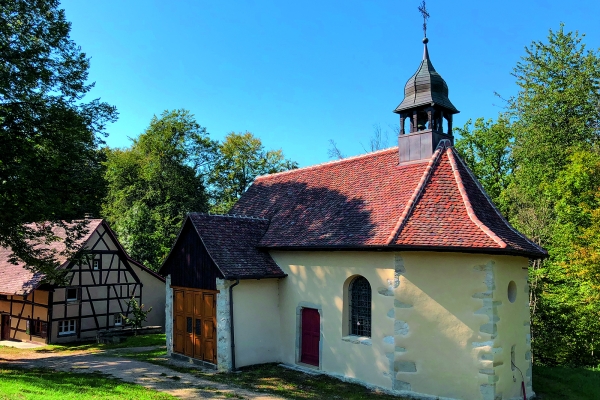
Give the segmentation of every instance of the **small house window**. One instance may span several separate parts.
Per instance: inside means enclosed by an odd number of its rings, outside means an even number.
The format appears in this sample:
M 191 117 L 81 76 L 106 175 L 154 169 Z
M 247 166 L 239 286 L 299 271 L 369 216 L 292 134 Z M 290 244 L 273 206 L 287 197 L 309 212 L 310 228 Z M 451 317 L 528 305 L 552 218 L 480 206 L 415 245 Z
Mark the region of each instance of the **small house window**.
M 371 337 L 371 288 L 367 279 L 361 276 L 359 276 L 352 281 L 349 286 L 350 310 L 350 331 L 351 335 L 367 337 Z
M 36 336 L 43 338 L 47 338 L 47 323 L 46 321 L 42 321 L 38 319 L 39 320 L 31 320 L 30 323 L 30 334 Z
M 76 333 L 76 321 L 77 320 L 73 319 L 71 320 L 67 320 L 59 321 L 58 330 L 58 335 L 67 335 Z
M 115 314 L 114 319 L 114 325 L 117 326 L 122 326 L 123 324 L 123 318 L 121 314 Z
M 93 270 L 99 270 L 100 268 L 100 260 L 96 260 L 98 259 L 94 260 L 93 261 Z
M 77 301 L 79 298 L 79 292 L 78 288 L 67 288 L 66 291 L 66 301 L 69 302 Z

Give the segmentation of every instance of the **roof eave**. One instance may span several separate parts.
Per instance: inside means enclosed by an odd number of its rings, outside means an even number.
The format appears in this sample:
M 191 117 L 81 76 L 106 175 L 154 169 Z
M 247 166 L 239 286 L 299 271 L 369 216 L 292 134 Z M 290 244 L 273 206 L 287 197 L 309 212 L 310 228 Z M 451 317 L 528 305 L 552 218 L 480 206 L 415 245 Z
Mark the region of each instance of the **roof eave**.
M 288 276 L 289 275 L 284 273 L 282 274 L 278 274 L 266 275 L 262 274 L 244 275 L 229 275 L 225 276 L 226 281 L 227 280 L 232 280 L 237 279 L 242 280 L 263 279 L 275 279 L 284 278 Z
M 412 245 L 308 245 L 304 246 L 261 246 L 258 248 L 266 250 L 293 251 L 384 251 L 388 252 L 393 251 L 425 251 L 462 253 L 485 254 L 503 255 L 520 256 L 535 259 L 543 259 L 548 257 L 548 252 L 543 253 L 524 251 L 508 248 L 491 248 L 487 247 L 483 248 L 468 247 L 446 246 Z

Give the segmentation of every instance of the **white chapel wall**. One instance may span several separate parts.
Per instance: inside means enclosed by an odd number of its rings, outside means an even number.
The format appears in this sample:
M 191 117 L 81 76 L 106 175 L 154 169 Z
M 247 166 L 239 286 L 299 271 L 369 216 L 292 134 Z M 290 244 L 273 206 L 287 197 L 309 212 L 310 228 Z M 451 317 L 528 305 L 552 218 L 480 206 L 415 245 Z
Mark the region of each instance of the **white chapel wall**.
M 281 361 L 281 355 L 279 297 L 278 279 L 262 279 L 260 280 L 240 280 L 239 284 L 233 288 L 234 313 L 236 357 L 236 368 L 249 365 Z
M 322 320 L 321 370 L 332 375 L 340 375 L 404 394 L 476 399 L 511 398 L 521 378 L 513 382 L 510 366 L 511 344 L 516 343 L 516 364 L 525 372 L 529 367 L 530 353 L 528 315 L 525 300 L 527 259 L 520 257 L 432 252 L 284 252 L 272 251 L 271 255 L 288 276 L 279 283 L 281 342 L 281 362 L 298 366 L 296 347 L 298 335 L 297 308 L 310 303 L 319 308 Z M 352 275 L 361 275 L 368 279 L 372 290 L 372 339 L 366 343 L 345 341 L 344 284 Z M 508 304 L 506 290 L 511 279 L 517 282 L 518 302 Z
M 393 353 L 394 318 L 388 315 L 394 304 L 393 296 L 385 295 L 394 281 L 393 253 L 353 252 L 288 252 L 272 251 L 271 256 L 289 277 L 280 280 L 279 287 L 282 352 L 282 362 L 292 365 L 297 365 L 298 328 L 297 308 L 312 304 L 320 308 L 322 331 L 321 369 L 327 373 L 349 377 L 378 386 L 391 388 L 389 374 L 389 355 Z M 362 275 L 370 282 L 372 293 L 372 337 L 370 341 L 355 343 L 343 339 L 348 332 L 343 330 L 344 284 L 353 275 Z

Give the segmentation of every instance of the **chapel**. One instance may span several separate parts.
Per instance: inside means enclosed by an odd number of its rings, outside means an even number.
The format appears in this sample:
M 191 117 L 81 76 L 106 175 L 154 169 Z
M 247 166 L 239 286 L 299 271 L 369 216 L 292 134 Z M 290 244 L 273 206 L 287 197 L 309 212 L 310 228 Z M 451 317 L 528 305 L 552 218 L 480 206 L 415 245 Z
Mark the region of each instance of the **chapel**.
M 167 278 L 166 306 L 168 351 L 174 356 L 221 370 L 230 370 L 254 364 L 276 362 L 301 371 L 325 374 L 405 396 L 424 398 L 497 400 L 523 398 L 523 387 L 528 398 L 532 396 L 530 325 L 527 281 L 529 260 L 548 256 L 546 251 L 512 227 L 491 201 L 480 183 L 453 147 L 452 118 L 459 111 L 450 100 L 448 85 L 432 65 L 425 37 L 423 57 L 414 75 L 406 82 L 403 99 L 394 111 L 400 118 L 399 146 L 363 155 L 256 178 L 227 215 L 188 214 L 173 249 L 159 272 Z

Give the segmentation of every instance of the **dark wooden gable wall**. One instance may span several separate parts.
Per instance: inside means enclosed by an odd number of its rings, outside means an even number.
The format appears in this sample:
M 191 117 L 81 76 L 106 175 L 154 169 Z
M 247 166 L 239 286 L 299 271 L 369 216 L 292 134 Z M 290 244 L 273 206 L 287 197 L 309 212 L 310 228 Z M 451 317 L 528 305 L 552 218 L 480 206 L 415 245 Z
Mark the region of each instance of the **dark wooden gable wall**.
M 170 254 L 160 272 L 164 276 L 171 274 L 171 286 L 186 287 L 191 288 L 211 290 L 216 290 L 216 278 L 224 278 L 208 253 L 201 240 L 198 234 L 192 225 L 191 221 L 187 220 Z

